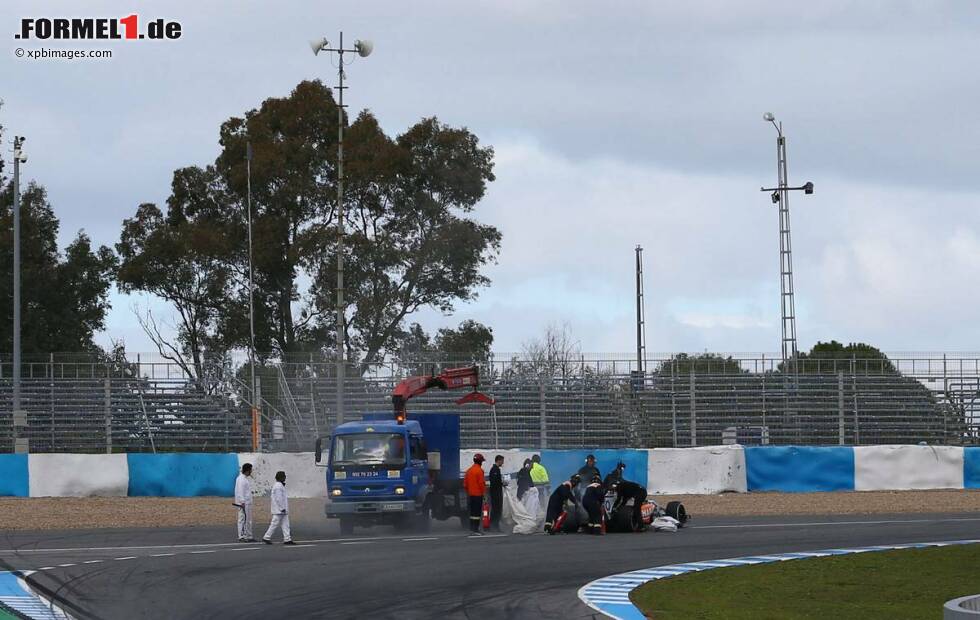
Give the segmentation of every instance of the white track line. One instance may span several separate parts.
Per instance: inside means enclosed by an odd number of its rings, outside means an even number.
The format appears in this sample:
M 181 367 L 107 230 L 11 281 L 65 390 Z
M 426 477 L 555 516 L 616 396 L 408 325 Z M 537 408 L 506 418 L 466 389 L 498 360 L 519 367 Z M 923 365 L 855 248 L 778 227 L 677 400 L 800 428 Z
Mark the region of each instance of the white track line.
M 116 561 L 120 561 L 137 559 L 137 556 L 126 556 L 124 557 L 119 557 L 113 559 Z
M 30 553 L 72 552 L 93 551 L 144 550 L 184 549 L 218 547 L 231 547 L 243 544 L 239 542 L 233 543 L 207 543 L 164 545 L 133 546 L 95 547 L 21 549 L 0 549 L 0 555 L 5 554 L 20 555 Z M 308 544 L 353 542 L 358 541 L 373 541 L 400 540 L 403 536 L 381 536 L 377 537 L 347 538 L 312 539 L 303 541 Z M 448 538 L 462 538 L 466 536 L 460 535 L 435 536 L 436 539 Z

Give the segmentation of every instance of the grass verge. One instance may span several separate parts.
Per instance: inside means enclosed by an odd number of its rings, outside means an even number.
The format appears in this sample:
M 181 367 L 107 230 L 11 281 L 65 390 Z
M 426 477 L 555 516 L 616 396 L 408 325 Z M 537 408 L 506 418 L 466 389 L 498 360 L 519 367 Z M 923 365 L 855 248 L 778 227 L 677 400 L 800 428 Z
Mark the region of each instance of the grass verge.
M 980 592 L 980 544 L 970 545 L 867 553 L 717 569 L 669 578 L 645 584 L 631 592 L 630 599 L 648 617 L 657 619 L 742 620 L 829 618 L 859 618 L 863 620 L 906 618 L 941 618 L 943 605 L 947 600 Z

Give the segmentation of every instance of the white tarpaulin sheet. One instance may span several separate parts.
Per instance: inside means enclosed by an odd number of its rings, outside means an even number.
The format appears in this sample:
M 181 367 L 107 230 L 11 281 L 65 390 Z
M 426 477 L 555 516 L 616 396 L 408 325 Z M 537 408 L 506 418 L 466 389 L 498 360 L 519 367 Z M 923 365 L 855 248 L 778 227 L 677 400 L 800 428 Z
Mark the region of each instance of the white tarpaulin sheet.
M 532 534 L 544 531 L 543 530 L 546 513 L 546 507 L 540 504 L 538 495 L 533 488 L 524 494 L 522 500 L 517 500 L 515 483 L 504 488 L 504 499 L 502 517 L 505 524 L 513 527 L 513 534 Z

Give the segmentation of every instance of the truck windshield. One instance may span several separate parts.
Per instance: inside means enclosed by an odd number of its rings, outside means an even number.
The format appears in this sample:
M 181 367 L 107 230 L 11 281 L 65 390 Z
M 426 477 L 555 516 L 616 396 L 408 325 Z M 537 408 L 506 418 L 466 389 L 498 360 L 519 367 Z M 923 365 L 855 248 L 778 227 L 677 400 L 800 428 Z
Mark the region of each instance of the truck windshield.
M 404 465 L 406 461 L 405 437 L 397 433 L 365 433 L 340 435 L 335 438 L 335 444 L 332 459 L 334 464 L 379 465 Z

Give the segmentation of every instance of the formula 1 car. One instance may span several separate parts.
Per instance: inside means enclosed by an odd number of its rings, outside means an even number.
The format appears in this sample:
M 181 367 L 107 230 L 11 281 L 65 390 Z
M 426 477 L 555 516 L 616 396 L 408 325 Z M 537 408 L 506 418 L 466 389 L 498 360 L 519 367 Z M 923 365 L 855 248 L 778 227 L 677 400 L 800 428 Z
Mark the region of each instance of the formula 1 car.
M 651 499 L 641 505 L 641 522 L 636 524 L 634 516 L 634 500 L 630 499 L 620 505 L 615 505 L 616 499 L 616 494 L 610 491 L 605 498 L 606 512 L 609 516 L 608 527 L 609 532 L 631 532 L 640 531 L 655 524 L 656 519 L 666 517 L 676 520 L 676 527 L 683 527 L 690 518 L 683 504 L 678 501 L 671 501 L 664 508 Z
M 619 506 L 615 506 L 616 494 L 612 492 L 607 494 L 603 509 L 603 531 L 614 532 L 636 532 L 654 525 L 657 518 L 668 517 L 676 521 L 676 527 L 683 527 L 690 517 L 682 503 L 678 501 L 671 501 L 664 508 L 651 500 L 644 502 L 641 508 L 641 524 L 634 521 L 634 500 L 630 500 Z M 569 505 L 556 519 L 551 533 L 575 533 L 587 524 L 588 515 L 580 505 Z

